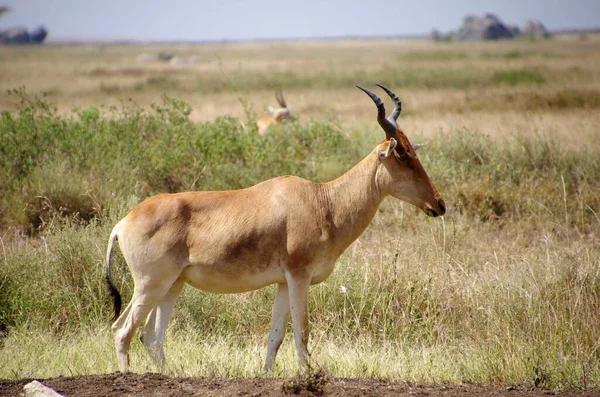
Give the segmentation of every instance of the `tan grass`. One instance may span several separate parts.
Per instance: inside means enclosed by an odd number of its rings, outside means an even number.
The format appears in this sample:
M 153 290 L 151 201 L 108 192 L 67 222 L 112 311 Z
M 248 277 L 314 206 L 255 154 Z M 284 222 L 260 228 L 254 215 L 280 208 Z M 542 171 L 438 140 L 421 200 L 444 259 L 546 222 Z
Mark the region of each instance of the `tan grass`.
M 442 219 L 430 220 L 409 205 L 386 199 L 368 230 L 345 253 L 332 277 L 311 291 L 312 350 L 315 363 L 339 377 L 377 377 L 418 382 L 493 382 L 548 385 L 552 387 L 579 387 L 600 384 L 600 350 L 597 309 L 600 299 L 599 215 L 583 195 L 591 192 L 576 186 L 566 186 L 562 174 L 540 180 L 526 179 L 532 192 L 509 191 L 489 180 L 468 175 L 447 182 L 443 176 L 451 170 L 438 170 L 437 187 L 453 182 L 453 192 L 466 185 L 465 191 L 485 196 L 497 190 L 508 197 L 518 193 L 531 211 L 491 221 L 469 214 L 468 201 L 474 197 L 446 196 L 450 212 Z M 240 89 L 252 77 L 290 71 L 325 81 L 332 73 L 350 76 L 357 70 L 377 72 L 383 63 L 397 70 L 455 71 L 487 79 L 490 70 L 539 70 L 546 78 L 543 83 L 462 87 L 391 87 L 403 99 L 402 127 L 413 141 L 452 140 L 462 130 L 491 137 L 493 144 L 526 149 L 522 138 L 532 137 L 542 144 L 550 140 L 575 153 L 600 147 L 598 99 L 600 86 L 600 42 L 595 35 L 586 41 L 560 37 L 554 41 L 440 44 L 417 40 L 382 40 L 282 42 L 163 46 L 0 47 L 0 90 L 25 85 L 31 94 L 46 92 L 62 113 L 70 113 L 74 107 L 127 105 L 130 100 L 142 106 L 160 102 L 164 92 L 191 103 L 193 121 L 208 121 L 227 114 L 248 122 L 242 101 L 247 101 L 258 115 L 274 100 L 272 89 Z M 188 288 L 183 294 L 167 337 L 166 352 L 171 374 L 179 376 L 260 376 L 273 289 L 233 296 L 210 296 Z M 108 324 L 64 334 L 42 332 L 32 323 L 29 330 L 13 330 L 0 344 L 0 378 L 37 377 L 111 372 L 117 369 Z M 372 102 L 354 87 L 305 87 L 300 85 L 284 89 L 285 98 L 301 124 L 314 120 L 332 120 L 363 147 L 369 147 L 380 138 Z M 56 262 L 56 253 L 39 241 L 5 237 L 7 262 L 20 252 L 45 256 Z M 199 58 L 201 63 L 183 66 L 134 62 L 138 53 L 163 51 Z M 294 349 L 288 333 L 273 376 L 291 376 L 296 370 Z M 101 267 L 106 233 L 95 227 L 82 242 Z M 134 372 L 154 370 L 137 340 L 132 353 Z M 195 92 L 199 75 L 223 83 L 223 88 L 203 93 Z M 562 198 L 565 209 L 546 208 L 536 192 Z M 61 247 L 85 229 L 53 237 Z M 426 147 L 419 152 L 427 169 L 436 154 Z M 12 109 L 15 97 L 0 96 L 0 109 Z M 358 81 L 354 83 L 372 87 L 376 81 Z M 69 252 L 75 267 L 78 253 Z
M 159 102 L 163 92 L 190 102 L 193 107 L 192 120 L 209 120 L 221 115 L 246 116 L 236 97 L 243 96 L 259 115 L 272 100 L 273 93 L 264 89 L 236 92 L 236 85 L 240 84 L 238 73 L 279 73 L 290 71 L 306 76 L 347 75 L 356 71 L 375 72 L 385 65 L 398 71 L 400 76 L 407 70 L 451 70 L 476 75 L 492 70 L 536 68 L 551 74 L 541 90 L 542 95 L 555 92 L 559 89 L 580 87 L 597 91 L 600 86 L 600 72 L 595 65 L 600 64 L 600 46 L 596 40 L 568 42 L 558 40 L 538 43 L 516 42 L 453 44 L 434 43 L 420 40 L 343 40 L 158 46 L 82 46 L 12 47 L 0 48 L 3 71 L 0 77 L 0 91 L 24 85 L 31 94 L 48 93 L 50 100 L 63 111 L 69 111 L 75 106 L 119 106 L 131 99 L 141 105 Z M 426 121 L 429 114 L 439 109 L 447 113 L 470 113 L 472 105 L 498 94 L 517 94 L 531 87 L 519 87 L 495 89 L 444 90 L 391 87 L 401 94 L 412 112 L 418 111 Z M 327 111 L 351 117 L 358 112 L 362 121 L 367 114 L 359 93 L 351 86 L 339 89 L 295 88 L 285 89 L 291 105 L 301 117 L 322 117 Z M 192 65 L 177 65 L 137 62 L 134 57 L 143 52 L 156 53 L 166 51 L 181 56 L 198 56 L 199 62 Z M 222 92 L 205 95 L 194 89 L 198 76 L 221 82 L 223 86 Z M 0 100 L 0 108 L 11 108 L 15 100 L 3 95 Z M 372 81 L 356 81 L 355 84 L 372 85 Z M 152 89 L 155 79 L 165 82 Z M 484 107 L 484 111 L 495 112 L 494 108 Z M 463 103 L 465 97 L 470 97 L 470 103 Z M 459 104 L 451 103 L 458 99 Z

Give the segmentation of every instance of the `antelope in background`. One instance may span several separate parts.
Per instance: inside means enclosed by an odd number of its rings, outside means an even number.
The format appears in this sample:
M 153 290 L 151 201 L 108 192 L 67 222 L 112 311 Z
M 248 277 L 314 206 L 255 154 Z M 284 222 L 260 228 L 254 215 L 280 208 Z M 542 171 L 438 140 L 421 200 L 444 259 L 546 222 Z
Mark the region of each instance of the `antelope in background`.
M 143 325 L 143 343 L 159 369 L 164 370 L 163 338 L 176 300 L 186 283 L 206 292 L 219 293 L 240 293 L 258 289 L 274 284 L 278 285 L 273 308 L 264 370 L 269 371 L 284 337 L 288 317 L 291 313 L 294 340 L 300 367 L 308 367 L 307 343 L 309 336 L 308 309 L 307 304 L 310 285 L 321 283 L 332 273 L 336 261 L 349 245 L 361 235 L 371 221 L 383 199 L 389 195 L 414 205 L 432 217 L 444 215 L 446 206 L 421 164 L 415 150 L 396 121 L 401 111 L 401 103 L 394 93 L 378 84 L 391 97 L 396 107 L 386 120 L 384 104 L 372 91 L 360 87 L 376 104 L 378 121 L 386 137 L 358 164 L 335 180 L 325 183 L 316 183 L 294 176 L 281 176 L 245 189 L 226 191 L 201 191 L 157 195 L 144 200 L 113 228 L 108 242 L 106 282 L 113 300 L 115 321 L 113 326 L 119 369 L 127 372 L 129 362 L 128 351 L 135 330 Z M 131 301 L 121 315 L 121 297 L 110 277 L 111 252 L 116 239 L 119 244 L 135 284 Z
M 264 135 L 268 131 L 269 127 L 290 121 L 294 120 L 293 119 L 288 108 L 280 89 L 275 94 L 276 99 L 280 107 L 278 108 L 274 108 L 270 106 L 268 108 L 270 115 L 259 118 L 256 122 L 258 129 L 259 135 Z

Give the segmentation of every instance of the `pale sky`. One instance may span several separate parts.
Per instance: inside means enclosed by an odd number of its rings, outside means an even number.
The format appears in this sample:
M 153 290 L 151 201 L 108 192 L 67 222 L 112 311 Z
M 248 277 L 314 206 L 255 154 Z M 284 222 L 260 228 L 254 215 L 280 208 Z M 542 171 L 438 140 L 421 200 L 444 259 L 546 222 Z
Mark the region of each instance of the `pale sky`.
M 457 29 L 466 14 L 494 13 L 507 24 L 522 26 L 529 19 L 540 20 L 550 30 L 592 28 L 600 28 L 600 0 L 360 0 L 286 0 L 168 0 L 0 0 L 0 6 L 9 6 L 12 10 L 0 17 L 0 29 L 16 26 L 32 29 L 43 24 L 49 32 L 48 40 L 76 39 L 81 40 L 204 41 L 363 36 L 387 36 L 427 34 L 434 28 L 444 32 Z

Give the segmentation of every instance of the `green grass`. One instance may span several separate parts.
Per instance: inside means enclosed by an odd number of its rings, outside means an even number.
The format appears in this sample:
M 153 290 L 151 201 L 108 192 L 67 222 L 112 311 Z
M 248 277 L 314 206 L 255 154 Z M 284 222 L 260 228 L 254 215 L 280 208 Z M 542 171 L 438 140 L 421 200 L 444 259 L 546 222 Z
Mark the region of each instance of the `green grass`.
M 197 124 L 188 121 L 189 105 L 175 99 L 165 98 L 164 104 L 145 110 L 134 106 L 103 115 L 95 108 L 82 109 L 72 117 L 59 116 L 45 101 L 29 99 L 24 92 L 18 91 L 23 103 L 17 116 L 5 111 L 0 118 L 0 175 L 8 182 L 0 195 L 0 227 L 17 226 L 31 233 L 51 222 L 55 215 L 88 221 L 97 217 L 103 210 L 132 195 L 141 198 L 161 192 L 172 192 L 195 189 L 212 190 L 241 188 L 250 186 L 266 178 L 286 174 L 298 175 L 312 179 L 330 179 L 341 173 L 346 167 L 359 159 L 356 148 L 349 144 L 339 128 L 329 124 L 287 125 L 264 138 L 258 136 L 252 123 L 247 127 L 234 118 L 222 117 L 213 122 Z
M 358 81 L 377 81 L 389 87 L 401 87 L 405 89 L 461 89 L 494 87 L 508 84 L 512 85 L 525 84 L 543 84 L 547 79 L 538 69 L 524 68 L 494 71 L 476 71 L 453 67 L 446 67 L 426 68 L 386 63 L 374 70 L 359 69 L 342 73 L 285 71 L 272 70 L 267 72 L 235 71 L 231 72 L 228 77 L 235 85 L 239 89 L 250 91 L 261 89 L 272 90 L 281 89 L 337 89 L 351 87 Z M 224 78 L 198 75 L 192 91 L 204 94 L 229 90 L 230 86 Z M 146 88 L 153 88 L 148 83 Z
M 524 59 L 534 57 L 538 57 L 546 59 L 555 59 L 562 58 L 565 56 L 558 53 L 548 52 L 544 52 L 533 50 L 511 50 L 509 51 L 501 51 L 495 52 L 485 51 L 480 54 L 479 53 L 479 57 L 485 59 L 500 59 L 513 60 Z
M 449 212 L 443 219 L 431 219 L 407 204 L 387 199 L 365 234 L 342 257 L 334 274 L 323 284 L 312 287 L 310 296 L 311 344 L 314 362 L 340 377 L 373 377 L 430 383 L 459 382 L 534 384 L 557 388 L 589 387 L 600 383 L 600 319 L 596 313 L 600 300 L 600 248 L 595 237 L 600 231 L 600 157 L 597 148 L 570 149 L 548 135 L 513 133 L 500 142 L 464 129 L 454 129 L 418 151 L 421 161 L 448 204 Z M 0 378 L 39 377 L 109 372 L 117 370 L 108 323 L 112 309 L 103 287 L 104 258 L 107 239 L 112 226 L 145 196 L 165 191 L 241 188 L 279 174 L 294 174 L 321 181 L 335 178 L 369 152 L 379 139 L 365 140 L 366 131 L 343 130 L 329 122 L 285 125 L 262 138 L 234 117 L 197 124 L 188 121 L 189 105 L 173 98 L 147 109 L 134 106 L 103 112 L 90 107 L 70 116 L 59 115 L 45 102 L 30 98 L 21 90 L 22 105 L 17 113 L 4 112 L 0 120 L 0 171 L 7 182 L 0 194 L 1 245 L 0 290 Z M 187 287 L 180 298 L 167 336 L 166 351 L 170 373 L 179 376 L 258 376 L 264 357 L 274 287 L 239 295 L 210 295 Z M 121 255 L 114 255 L 113 277 L 126 302 L 131 295 L 132 283 Z M 297 368 L 289 330 L 274 376 L 290 376 Z M 136 338 L 132 354 L 134 372 L 154 370 Z
M 547 81 L 542 72 L 536 69 L 528 68 L 522 68 L 520 69 L 503 70 L 494 72 L 491 78 L 491 82 L 495 84 L 507 84 L 513 86 L 524 84 L 541 84 Z
M 418 57 L 414 59 L 406 58 L 404 63 L 396 64 L 387 62 L 376 68 L 353 68 L 335 73 L 329 71 L 313 71 L 309 68 L 302 70 L 254 70 L 234 69 L 221 73 L 197 73 L 185 72 L 171 75 L 163 71 L 151 71 L 138 77 L 136 82 L 129 81 L 120 83 L 106 81 L 101 83 L 101 91 L 108 94 L 136 92 L 184 93 L 198 95 L 205 95 L 231 91 L 232 84 L 242 92 L 306 89 L 339 89 L 351 87 L 357 82 L 376 81 L 390 87 L 401 87 L 405 89 L 464 89 L 487 88 L 535 84 L 540 85 L 544 84 L 549 80 L 555 81 L 561 77 L 561 72 L 549 70 L 541 71 L 534 67 L 513 67 L 509 69 L 468 69 L 440 64 L 433 67 L 415 67 L 413 63 L 424 62 Z M 435 55 L 429 54 L 432 62 L 445 59 L 445 54 Z M 449 56 L 451 61 L 455 55 Z M 120 75 L 118 69 L 114 73 Z
M 337 377 L 372 377 L 426 383 L 455 382 L 503 383 L 564 388 L 582 387 L 585 375 L 589 387 L 600 380 L 597 345 L 599 327 L 595 308 L 600 302 L 600 280 L 597 269 L 600 251 L 581 240 L 566 246 L 559 236 L 548 236 L 545 243 L 531 248 L 531 228 L 523 223 L 517 233 L 513 230 L 498 230 L 487 224 L 474 226 L 464 216 L 454 215 L 445 222 L 427 222 L 411 234 L 408 220 L 402 225 L 384 225 L 392 233 L 384 244 L 372 241 L 380 238 L 383 219 L 376 219 L 375 225 L 361 243 L 367 247 L 351 250 L 344 255 L 332 277 L 319 286 L 312 287 L 309 305 L 312 330 L 310 346 L 316 366 L 323 367 Z M 110 308 L 101 293 L 103 237 L 90 241 L 91 226 L 80 239 L 93 248 L 95 259 L 87 260 L 72 254 L 84 250 L 74 233 L 59 238 L 73 248 L 68 252 L 54 241 L 48 242 L 49 252 L 43 260 L 58 253 L 62 258 L 44 266 L 54 268 L 63 281 L 55 296 L 41 288 L 36 295 L 45 297 L 53 311 L 50 318 L 31 316 L 27 322 L 11 329 L 2 343 L 0 378 L 37 377 L 113 372 L 117 368 L 108 323 Z M 238 295 L 217 295 L 204 293 L 187 287 L 179 302 L 165 342 L 170 374 L 180 376 L 259 376 L 263 358 L 274 288 Z M 289 329 L 273 376 L 291 376 L 296 372 L 295 353 Z M 137 338 L 132 347 L 132 369 L 138 373 L 155 370 Z M 88 262 L 93 266 L 79 273 L 90 280 L 73 277 L 73 263 Z M 114 267 L 118 272 L 115 278 L 124 282 L 120 287 L 128 293 L 128 282 L 122 274 L 123 264 L 119 259 Z M 20 282 L 25 284 L 38 277 L 23 271 Z M 478 244 L 487 244 L 489 251 L 473 250 Z M 409 248 L 385 251 L 386 245 Z M 58 275 L 46 274 L 46 280 L 59 280 Z M 409 209 L 404 217 L 417 217 Z M 9 264 L 14 253 L 8 252 Z M 70 307 L 68 302 L 81 302 Z M 62 300 L 57 296 L 73 296 Z
M 106 210 L 134 197 L 141 199 L 153 194 L 197 189 L 214 190 L 244 188 L 276 175 L 294 174 L 316 181 L 330 180 L 338 176 L 371 150 L 373 142 L 350 138 L 338 127 L 330 123 L 289 124 L 264 137 L 257 136 L 252 123 L 244 124 L 233 118 L 219 118 L 213 122 L 196 124 L 188 121 L 189 106 L 182 101 L 166 98 L 164 104 L 142 109 L 135 106 L 102 114 L 95 108 L 83 109 L 73 116 L 60 116 L 45 102 L 29 98 L 21 91 L 23 104 L 17 116 L 5 111 L 0 118 L 0 171 L 7 183 L 0 193 L 0 226 L 15 226 L 33 235 L 50 223 L 55 216 L 86 222 L 100 218 Z M 461 205 L 457 209 L 484 219 L 503 217 L 518 218 L 547 211 L 554 213 L 563 211 L 562 183 L 572 203 L 566 210 L 569 219 L 592 220 L 600 200 L 595 193 L 600 175 L 600 163 L 593 147 L 583 151 L 566 150 L 550 136 L 528 137 L 518 132 L 499 145 L 478 134 L 459 130 L 453 132 L 451 141 L 444 137 L 434 140 L 422 155 L 432 178 L 440 189 Z M 583 99 L 586 107 L 597 107 L 595 93 L 564 91 L 544 103 L 548 106 L 578 106 Z
M 600 108 L 600 92 L 592 89 L 563 89 L 559 90 L 514 92 L 502 92 L 467 94 L 463 101 L 451 102 L 442 105 L 442 109 L 447 111 L 470 112 L 480 112 L 484 111 L 499 112 L 509 109 L 521 112 L 558 111 L 569 111 L 587 109 L 595 109 Z
M 371 378 L 407 381 L 422 384 L 459 383 L 496 383 L 564 388 L 578 388 L 585 375 L 591 387 L 598 377 L 597 368 L 593 363 L 580 364 L 571 357 L 559 358 L 541 352 L 534 346 L 520 345 L 517 350 L 505 349 L 493 344 L 476 346 L 460 344 L 428 347 L 394 341 L 376 342 L 365 339 L 330 339 L 322 338 L 315 347 L 312 357 L 316 367 L 326 369 L 332 376 L 342 378 Z M 74 376 L 88 374 L 111 373 L 117 370 L 112 343 L 112 336 L 106 328 L 84 330 L 67 338 L 58 338 L 40 333 L 21 333 L 8 338 L 5 342 L 4 353 L 21 352 L 9 360 L 2 357 L 0 377 L 5 378 Z M 167 333 L 167 347 L 171 364 L 167 374 L 180 377 L 262 377 L 261 366 L 266 350 L 260 339 L 248 336 L 204 337 L 192 331 L 186 330 Z M 297 372 L 295 353 L 291 338 L 287 338 L 282 347 L 275 367 L 270 377 L 293 377 Z M 134 372 L 151 372 L 155 369 L 139 343 L 132 343 L 131 367 Z

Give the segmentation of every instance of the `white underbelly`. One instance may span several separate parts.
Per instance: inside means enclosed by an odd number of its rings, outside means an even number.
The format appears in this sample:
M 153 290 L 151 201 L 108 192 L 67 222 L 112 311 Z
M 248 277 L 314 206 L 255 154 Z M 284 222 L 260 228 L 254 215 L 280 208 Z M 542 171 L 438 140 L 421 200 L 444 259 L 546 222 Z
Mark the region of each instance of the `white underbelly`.
M 182 278 L 188 283 L 194 287 L 207 292 L 218 293 L 239 293 L 251 291 L 259 289 L 275 283 L 285 283 L 285 277 L 283 272 L 280 267 L 271 266 L 259 272 L 253 271 L 245 271 L 242 269 L 233 269 L 218 267 L 208 267 L 200 265 L 189 265 L 182 273 Z

